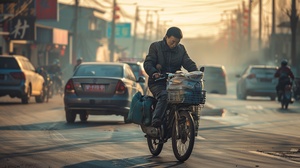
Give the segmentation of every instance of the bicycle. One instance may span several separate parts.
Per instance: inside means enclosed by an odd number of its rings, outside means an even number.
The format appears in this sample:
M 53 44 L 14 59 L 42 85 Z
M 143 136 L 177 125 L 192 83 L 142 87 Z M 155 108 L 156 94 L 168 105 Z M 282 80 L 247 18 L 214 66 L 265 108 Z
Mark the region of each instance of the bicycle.
M 199 80 L 195 83 L 194 88 L 187 91 L 180 89 L 167 89 L 168 93 L 168 102 L 167 109 L 163 117 L 161 126 L 157 128 L 149 126 L 141 125 L 142 130 L 146 135 L 148 147 L 152 155 L 157 156 L 161 153 L 164 143 L 166 143 L 168 139 L 172 138 L 172 146 L 173 152 L 177 160 L 183 162 L 187 160 L 190 156 L 192 152 L 194 145 L 196 135 L 197 137 L 200 116 L 200 112 L 205 103 L 206 97 L 206 93 L 203 89 L 203 82 L 204 68 L 201 68 L 198 75 Z M 169 73 L 166 77 L 162 77 L 156 80 L 167 79 L 169 87 L 173 79 L 187 75 L 183 73 Z M 153 113 L 156 103 L 154 100 L 151 109 Z

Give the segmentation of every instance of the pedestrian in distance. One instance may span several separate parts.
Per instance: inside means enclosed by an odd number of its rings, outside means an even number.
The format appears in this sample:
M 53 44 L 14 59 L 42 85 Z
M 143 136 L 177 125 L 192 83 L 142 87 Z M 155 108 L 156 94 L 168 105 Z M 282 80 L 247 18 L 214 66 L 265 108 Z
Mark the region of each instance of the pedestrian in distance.
M 76 60 L 76 65 L 74 67 L 73 72 L 75 72 L 76 68 L 83 62 L 83 58 L 81 57 Z

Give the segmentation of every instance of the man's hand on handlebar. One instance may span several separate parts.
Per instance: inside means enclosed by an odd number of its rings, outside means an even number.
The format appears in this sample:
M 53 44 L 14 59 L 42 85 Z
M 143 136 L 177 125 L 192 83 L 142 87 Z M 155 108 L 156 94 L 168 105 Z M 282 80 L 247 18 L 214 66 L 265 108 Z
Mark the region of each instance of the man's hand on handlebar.
M 161 77 L 161 74 L 157 72 L 158 73 L 153 73 L 152 78 L 156 79 Z
M 154 77 L 155 81 L 157 81 L 165 79 L 165 76 L 163 74 L 159 73 L 154 73 L 152 76 L 153 79 Z

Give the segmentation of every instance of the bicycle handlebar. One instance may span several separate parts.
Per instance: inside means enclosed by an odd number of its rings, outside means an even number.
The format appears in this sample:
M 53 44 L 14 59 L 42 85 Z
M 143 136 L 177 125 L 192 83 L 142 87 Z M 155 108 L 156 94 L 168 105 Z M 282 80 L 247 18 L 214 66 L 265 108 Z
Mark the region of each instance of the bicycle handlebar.
M 166 76 L 162 74 L 160 74 L 160 77 L 155 79 L 155 82 L 166 79 Z

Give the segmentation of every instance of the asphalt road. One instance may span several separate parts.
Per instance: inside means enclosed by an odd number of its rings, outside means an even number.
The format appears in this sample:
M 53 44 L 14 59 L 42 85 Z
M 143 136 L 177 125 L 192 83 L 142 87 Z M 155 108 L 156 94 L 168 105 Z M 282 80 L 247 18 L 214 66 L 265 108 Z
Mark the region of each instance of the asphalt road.
M 19 99 L 11 99 L 7 97 L 0 98 L 0 168 L 28 167 L 33 168 L 76 167 L 99 167 L 112 168 L 126 167 L 130 168 L 143 167 L 193 167 L 197 168 L 218 167 L 261 167 L 265 168 L 284 167 L 300 167 L 299 154 L 300 144 L 299 139 L 300 113 L 299 102 L 292 105 L 289 110 L 281 111 L 277 102 L 266 100 L 262 98 L 252 98 L 246 101 L 237 101 L 233 94 L 225 95 L 207 94 L 207 103 L 202 113 L 199 130 L 192 156 L 185 163 L 177 162 L 173 154 L 170 140 L 165 145 L 161 154 L 155 158 L 149 152 L 145 138 L 139 126 L 134 124 L 123 124 L 123 117 L 117 116 L 90 116 L 87 123 L 80 122 L 78 118 L 74 124 L 67 124 L 65 120 L 62 97 L 56 96 L 47 103 L 38 104 L 32 99 L 28 105 L 21 104 Z

